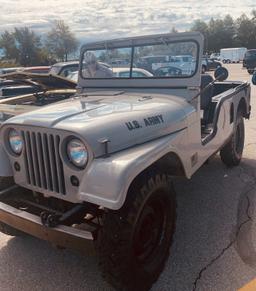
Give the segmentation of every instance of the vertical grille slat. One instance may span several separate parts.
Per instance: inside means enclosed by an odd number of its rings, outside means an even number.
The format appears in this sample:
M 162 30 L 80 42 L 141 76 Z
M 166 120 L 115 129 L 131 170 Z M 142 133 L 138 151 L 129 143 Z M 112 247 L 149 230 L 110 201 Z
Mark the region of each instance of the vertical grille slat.
M 64 174 L 63 163 L 60 154 L 59 150 L 60 142 L 60 136 L 41 132 L 32 130 L 23 130 L 22 133 L 25 144 L 24 161 L 27 173 L 27 181 L 30 185 L 53 192 L 56 192 L 64 195 L 66 194 Z
M 31 134 L 31 141 L 32 155 L 34 167 L 35 178 L 36 182 L 36 186 L 41 187 L 40 175 L 39 170 L 39 166 L 37 152 L 36 143 L 36 139 L 35 134 L 33 131 Z
M 58 181 L 59 191 L 64 194 L 65 193 L 63 179 L 62 180 L 63 174 L 61 170 L 63 169 L 62 164 L 62 163 L 59 152 L 59 148 L 60 140 L 59 136 L 55 136 L 54 141 L 55 154 L 56 166 L 57 173 L 58 177 Z
M 52 174 L 51 170 L 49 156 L 48 142 L 48 138 L 46 134 L 43 134 L 42 146 L 43 150 L 43 156 L 45 169 L 46 177 L 47 189 L 50 189 L 50 191 L 53 191 L 53 189 Z
M 59 192 L 58 185 L 58 180 L 56 167 L 55 154 L 54 144 L 53 137 L 52 135 L 49 135 L 48 140 L 48 148 L 50 161 L 50 165 L 52 174 L 53 187 L 53 191 L 58 192 Z
M 31 171 L 29 165 L 28 159 L 28 155 L 26 143 L 26 138 L 25 133 L 26 132 L 22 131 L 22 135 L 25 145 L 24 158 L 26 170 L 26 175 L 28 183 L 31 184 Z
M 35 185 L 35 183 L 34 168 L 33 161 L 31 147 L 30 133 L 28 132 L 26 132 L 25 135 L 25 141 L 27 156 L 29 172 L 30 172 L 30 179 L 32 184 Z
M 43 188 L 47 188 L 46 181 L 46 175 L 45 171 L 43 155 L 42 144 L 41 134 L 39 133 L 37 133 L 36 136 L 36 145 L 38 161 L 39 166 L 39 170 L 41 186 Z

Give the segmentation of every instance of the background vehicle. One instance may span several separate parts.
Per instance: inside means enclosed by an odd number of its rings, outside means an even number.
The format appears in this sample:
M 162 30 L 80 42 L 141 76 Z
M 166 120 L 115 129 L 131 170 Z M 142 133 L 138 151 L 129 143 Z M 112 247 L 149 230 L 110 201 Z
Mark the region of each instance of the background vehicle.
M 243 62 L 243 68 L 244 66 L 247 70 L 249 74 L 253 74 L 254 71 L 256 67 L 256 49 L 250 49 L 252 50 L 248 50 L 245 54 Z
M 210 59 L 220 61 L 220 53 L 213 53 L 210 55 Z
M 42 106 L 46 105 L 63 100 L 68 98 L 76 93 L 76 89 L 77 82 L 73 82 L 59 76 L 41 75 L 22 72 L 17 73 L 12 73 L 5 75 L 6 81 L 10 83 L 10 85 L 17 84 L 21 86 L 13 86 L 13 90 L 16 90 L 17 96 L 13 97 L 9 96 L 1 99 L 0 102 L 0 124 L 9 118 L 17 115 L 37 109 Z M 29 88 L 28 93 L 23 89 L 27 87 Z M 5 90 L 10 87 L 2 87 Z M 32 91 L 32 93 L 29 93 L 29 90 Z
M 223 65 L 219 62 L 215 60 L 211 59 L 210 59 L 207 57 L 203 57 L 202 60 L 202 73 L 206 73 L 204 72 L 212 70 L 218 69 L 217 68 L 222 66 Z
M 68 61 L 70 62 L 65 62 L 57 63 L 51 66 L 50 71 L 49 69 L 49 74 L 53 74 L 63 76 L 61 77 L 66 77 L 72 73 L 73 72 L 78 71 L 79 63 L 79 61 Z
M 139 58 L 138 62 L 136 62 L 136 67 L 145 69 L 146 70 L 150 72 L 154 75 L 157 70 L 162 67 L 168 67 L 180 69 L 175 71 L 177 72 L 181 70 L 182 75 L 183 74 L 190 74 L 192 69 L 193 71 L 195 68 L 195 63 L 193 59 L 192 55 L 174 55 L 176 54 L 168 56 L 169 55 L 144 56 Z
M 114 75 L 117 77 L 126 78 L 130 76 L 130 68 L 118 67 L 119 68 L 115 67 L 114 66 L 113 71 Z M 132 73 L 132 77 L 151 77 L 154 75 L 149 72 L 143 69 L 139 68 L 134 68 Z
M 21 69 L 21 71 L 31 73 L 45 74 L 49 73 L 51 67 L 49 66 L 35 66 L 33 67 L 25 67 Z
M 244 143 L 244 118 L 250 117 L 250 84 L 238 81 L 226 82 L 227 70 L 219 67 L 215 72 L 215 80 L 209 75 L 201 75 L 201 60 L 204 40 L 200 33 L 187 33 L 156 35 L 98 42 L 85 45 L 81 49 L 78 82 L 79 93 L 73 98 L 8 119 L 1 126 L 0 163 L 0 225 L 3 232 L 15 235 L 26 232 L 59 245 L 85 250 L 85 244 L 93 244 L 98 253 L 99 265 L 104 277 L 118 290 L 149 290 L 160 274 L 167 258 L 175 229 L 176 210 L 175 193 L 172 182 L 175 176 L 190 178 L 214 154 L 219 151 L 222 161 L 228 166 L 237 166 L 241 161 Z M 115 76 L 106 78 L 90 78 L 83 70 L 86 65 L 83 61 L 86 54 L 93 53 L 98 61 L 106 62 L 112 51 L 117 59 L 129 59 L 130 77 L 135 69 L 135 61 L 148 55 L 191 55 L 193 60 L 186 73 L 174 75 L 168 73 L 160 76 L 121 78 Z M 14 181 L 18 188 L 14 191 L 10 186 Z M 170 68 L 170 63 L 156 70 Z
M 224 48 L 220 50 L 220 60 L 224 63 L 238 63 L 244 59 L 244 56 L 247 50 L 246 48 L 242 47 L 238 48 Z

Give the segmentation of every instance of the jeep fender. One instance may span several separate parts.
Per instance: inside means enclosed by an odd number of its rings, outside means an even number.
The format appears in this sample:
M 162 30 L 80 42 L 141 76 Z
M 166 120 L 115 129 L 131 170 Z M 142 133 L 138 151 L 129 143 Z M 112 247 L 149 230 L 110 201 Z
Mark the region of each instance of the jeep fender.
M 170 152 L 176 155 L 180 158 L 186 176 L 190 177 L 187 152 L 184 146 L 187 140 L 187 131 L 186 128 L 172 134 L 150 142 L 127 149 L 104 158 L 98 158 L 93 160 L 80 184 L 78 200 L 80 200 L 89 202 L 115 210 L 121 208 L 125 200 L 130 185 L 135 178 L 144 170 Z

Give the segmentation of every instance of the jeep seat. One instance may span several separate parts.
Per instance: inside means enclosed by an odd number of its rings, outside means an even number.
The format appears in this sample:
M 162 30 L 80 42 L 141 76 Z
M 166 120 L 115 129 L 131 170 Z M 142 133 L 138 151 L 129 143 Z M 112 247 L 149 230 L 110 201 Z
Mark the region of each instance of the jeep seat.
M 204 90 L 204 88 L 210 84 L 213 80 L 213 77 L 207 74 L 202 74 L 201 77 L 201 85 L 200 89 L 205 91 L 201 92 L 200 99 L 200 107 L 203 112 L 202 124 L 205 125 L 207 124 L 209 109 L 213 95 L 213 90 L 214 90 L 213 86 L 210 86 L 206 89 Z
M 205 91 L 201 93 L 200 98 L 200 104 L 201 110 L 205 110 L 209 107 L 211 100 L 213 96 L 213 86 L 209 86 Z M 212 76 L 211 76 L 207 74 L 202 74 L 201 77 L 201 85 L 200 89 L 202 90 L 212 82 L 213 80 Z

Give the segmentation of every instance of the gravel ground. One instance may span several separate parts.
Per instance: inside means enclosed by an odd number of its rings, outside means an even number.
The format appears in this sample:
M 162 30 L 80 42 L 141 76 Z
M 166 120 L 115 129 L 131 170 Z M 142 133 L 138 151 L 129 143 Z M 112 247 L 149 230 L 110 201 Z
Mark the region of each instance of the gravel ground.
M 233 169 L 227 169 L 222 163 L 218 155 L 212 159 L 210 163 L 204 166 L 189 180 L 180 179 L 175 182 L 175 187 L 178 199 L 178 214 L 176 231 L 173 244 L 170 251 L 171 255 L 161 276 L 151 290 L 171 290 L 175 291 L 210 290 L 222 291 L 237 290 L 256 277 L 256 212 L 255 208 L 256 180 L 256 168 L 255 141 L 256 123 L 255 105 L 256 86 L 252 86 L 252 113 L 251 120 L 246 122 L 246 143 L 243 161 L 240 166 Z M 56 249 L 49 244 L 31 237 L 23 238 L 13 238 L 0 234 L 0 290 L 16 290 L 113 290 L 102 279 L 98 270 L 96 256 L 83 256 L 73 251 Z M 227 65 L 231 80 L 251 80 L 246 70 L 241 69 L 241 64 Z

